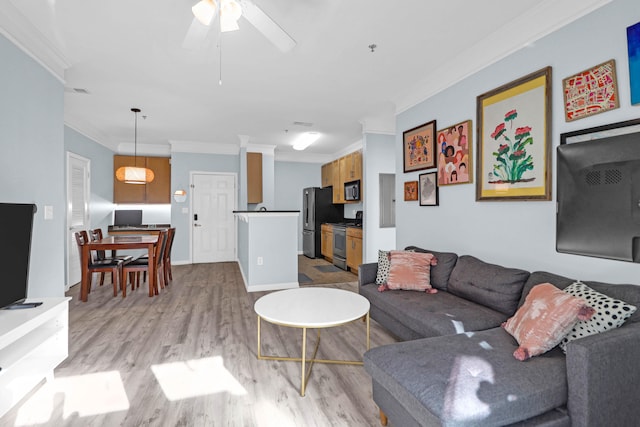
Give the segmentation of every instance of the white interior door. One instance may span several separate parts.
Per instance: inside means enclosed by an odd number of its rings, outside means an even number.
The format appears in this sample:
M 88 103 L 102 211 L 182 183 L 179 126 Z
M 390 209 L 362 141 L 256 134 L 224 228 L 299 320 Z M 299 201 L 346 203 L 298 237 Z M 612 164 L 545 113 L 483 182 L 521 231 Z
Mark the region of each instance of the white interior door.
M 236 205 L 236 175 L 204 173 L 192 173 L 192 263 L 201 263 L 234 261 L 236 257 L 236 229 L 233 211 Z
M 85 229 L 89 227 L 90 168 L 90 160 L 67 151 L 67 228 L 68 232 L 67 237 L 67 277 L 66 290 L 80 281 L 81 274 L 78 247 L 74 235 L 75 232 Z

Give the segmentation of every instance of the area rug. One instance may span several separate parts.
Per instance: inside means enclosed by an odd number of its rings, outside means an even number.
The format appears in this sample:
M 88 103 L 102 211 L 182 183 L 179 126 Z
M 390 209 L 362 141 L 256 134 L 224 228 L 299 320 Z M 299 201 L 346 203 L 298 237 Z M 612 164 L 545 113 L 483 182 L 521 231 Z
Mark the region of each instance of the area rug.
M 310 283 L 314 281 L 310 278 L 310 277 L 303 273 L 298 273 L 298 282 L 301 283 Z
M 337 267 L 333 265 L 317 265 L 319 266 L 314 266 L 314 268 L 323 273 L 341 272 L 344 271 Z

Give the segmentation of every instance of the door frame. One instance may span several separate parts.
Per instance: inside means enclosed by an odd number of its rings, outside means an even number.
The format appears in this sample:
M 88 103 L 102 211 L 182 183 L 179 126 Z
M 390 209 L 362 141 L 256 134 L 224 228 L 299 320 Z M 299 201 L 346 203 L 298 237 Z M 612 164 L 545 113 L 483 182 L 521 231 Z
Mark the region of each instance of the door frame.
M 87 169 L 87 179 L 85 191 L 85 200 L 87 204 L 86 217 L 86 226 L 90 228 L 91 218 L 90 202 L 91 190 L 91 160 L 68 150 L 66 152 L 66 169 L 65 173 L 66 177 L 66 224 L 65 228 L 66 264 L 65 268 L 66 272 L 65 277 L 65 292 L 69 290 L 75 283 L 70 283 L 70 262 L 76 262 L 71 260 L 71 246 L 75 243 L 70 239 L 71 223 L 71 217 L 72 213 L 70 208 L 71 202 L 71 179 L 70 175 L 71 171 L 71 159 L 75 159 L 86 163 Z
M 194 206 L 193 208 L 194 200 L 193 194 L 194 182 L 194 175 L 205 175 L 228 176 L 233 177 L 235 190 L 234 205 L 233 209 L 237 211 L 238 207 L 239 190 L 238 187 L 238 174 L 234 172 L 221 172 L 199 171 L 189 171 L 189 187 L 191 191 L 191 197 L 189 197 L 189 213 L 188 217 L 189 235 L 189 262 L 193 265 L 193 214 Z M 233 258 L 237 263 L 238 259 L 238 219 L 234 214 L 234 219 L 233 232 L 235 236 L 235 241 Z

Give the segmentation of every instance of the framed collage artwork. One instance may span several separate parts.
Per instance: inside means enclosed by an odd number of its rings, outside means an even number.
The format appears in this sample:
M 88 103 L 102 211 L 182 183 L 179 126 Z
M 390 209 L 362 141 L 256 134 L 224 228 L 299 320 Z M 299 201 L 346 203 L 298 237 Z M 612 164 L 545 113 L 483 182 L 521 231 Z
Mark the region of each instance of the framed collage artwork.
M 477 97 L 478 148 L 476 167 L 476 201 L 523 200 L 551 200 L 551 67 L 546 67 L 528 75 L 481 95 Z
M 472 123 L 470 119 L 437 132 L 438 168 L 438 185 L 460 184 L 473 182 L 472 167 Z

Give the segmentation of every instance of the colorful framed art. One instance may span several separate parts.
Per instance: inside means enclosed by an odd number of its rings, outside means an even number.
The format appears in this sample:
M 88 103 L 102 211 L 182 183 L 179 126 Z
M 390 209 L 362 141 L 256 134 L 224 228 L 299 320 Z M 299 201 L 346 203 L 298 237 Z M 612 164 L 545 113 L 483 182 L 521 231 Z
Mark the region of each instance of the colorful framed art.
M 418 181 L 410 181 L 404 183 L 404 201 L 414 201 L 418 200 Z
M 619 108 L 619 99 L 617 85 L 615 61 L 616 60 L 612 59 L 592 68 L 580 72 L 563 80 L 563 90 L 565 114 L 565 121 L 569 122 L 614 109 Z
M 546 67 L 477 97 L 478 149 L 476 167 L 476 201 L 523 200 L 551 200 L 551 67 Z
M 631 98 L 631 104 L 634 105 L 640 104 L 640 22 L 627 28 L 628 55 Z
M 404 173 L 426 169 L 435 168 L 436 166 L 435 143 L 436 121 L 434 120 L 403 132 L 403 157 Z
M 437 172 L 430 172 L 419 175 L 419 200 L 420 206 L 438 206 L 439 202 L 439 198 L 437 180 Z
M 470 119 L 437 132 L 438 168 L 438 185 L 445 185 L 469 183 L 473 182 L 472 167 L 472 123 Z

